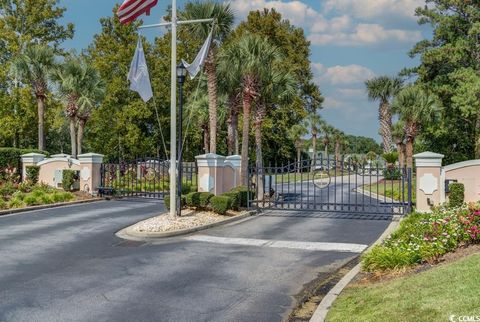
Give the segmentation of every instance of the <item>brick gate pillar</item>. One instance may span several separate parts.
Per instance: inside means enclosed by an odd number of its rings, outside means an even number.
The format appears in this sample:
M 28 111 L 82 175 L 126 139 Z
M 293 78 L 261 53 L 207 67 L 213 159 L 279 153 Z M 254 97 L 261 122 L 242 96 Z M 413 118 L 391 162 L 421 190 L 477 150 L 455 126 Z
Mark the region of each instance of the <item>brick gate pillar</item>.
M 208 192 L 219 195 L 232 189 L 240 185 L 240 171 L 241 157 L 237 155 L 227 157 L 209 153 L 210 154 L 201 155 L 196 157 L 198 169 L 198 192 Z
M 96 195 L 100 186 L 101 182 L 101 165 L 103 161 L 103 155 L 94 153 L 87 153 L 85 154 L 78 155 L 78 159 L 80 162 L 80 190 L 91 194 Z
M 431 152 L 423 152 L 413 156 L 415 160 L 416 172 L 416 210 L 420 212 L 430 212 L 432 206 L 438 206 L 442 200 L 442 191 L 443 184 L 441 180 L 442 160 L 444 155 Z

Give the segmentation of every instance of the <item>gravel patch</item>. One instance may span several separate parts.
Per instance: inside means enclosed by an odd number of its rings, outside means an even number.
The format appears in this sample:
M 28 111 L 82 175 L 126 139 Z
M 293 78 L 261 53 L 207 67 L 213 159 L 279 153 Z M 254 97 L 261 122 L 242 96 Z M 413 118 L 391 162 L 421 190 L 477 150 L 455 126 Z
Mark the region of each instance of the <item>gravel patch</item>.
M 180 217 L 172 219 L 169 214 L 163 214 L 138 223 L 132 227 L 132 230 L 136 232 L 168 232 L 192 228 L 219 222 L 244 213 L 238 212 L 232 212 L 227 216 L 220 215 L 213 212 L 205 211 L 201 211 L 183 210 Z

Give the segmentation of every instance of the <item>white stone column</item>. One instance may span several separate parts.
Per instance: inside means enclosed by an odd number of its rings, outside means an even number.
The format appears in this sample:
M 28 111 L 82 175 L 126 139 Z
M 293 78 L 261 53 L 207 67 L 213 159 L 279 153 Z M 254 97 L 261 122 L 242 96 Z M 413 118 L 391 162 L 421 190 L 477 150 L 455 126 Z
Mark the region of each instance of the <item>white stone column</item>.
M 431 212 L 431 207 L 439 205 L 444 199 L 444 182 L 442 182 L 442 160 L 444 155 L 431 152 L 423 152 L 413 156 L 415 160 L 416 172 L 416 210 L 420 212 Z
M 210 153 L 204 155 L 196 156 L 197 163 L 198 169 L 198 192 L 209 192 L 217 195 L 221 194 L 225 192 L 223 188 L 223 175 L 226 157 L 219 155 Z
M 100 154 L 91 153 L 87 153 L 76 156 L 80 162 L 80 190 L 91 194 L 96 195 L 100 186 L 101 182 L 101 165 L 103 161 L 104 156 Z
M 22 164 L 22 180 L 23 182 L 26 178 L 26 167 L 31 166 L 35 166 L 39 162 L 43 161 L 44 160 L 46 156 L 44 154 L 34 153 L 29 153 L 21 156 Z

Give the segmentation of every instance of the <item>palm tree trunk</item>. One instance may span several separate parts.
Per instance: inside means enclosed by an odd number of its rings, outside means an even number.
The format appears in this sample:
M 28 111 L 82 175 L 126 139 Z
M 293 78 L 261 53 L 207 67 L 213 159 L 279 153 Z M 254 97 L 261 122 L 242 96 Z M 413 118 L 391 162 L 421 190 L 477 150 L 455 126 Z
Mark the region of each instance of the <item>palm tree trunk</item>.
M 385 153 L 390 153 L 392 149 L 392 137 L 391 132 L 392 122 L 392 118 L 390 108 L 388 102 L 384 102 L 380 104 L 379 113 L 379 117 L 381 128 L 384 150 Z
M 216 72 L 215 57 L 214 48 L 212 47 L 208 55 L 207 59 L 205 63 L 205 70 L 207 77 L 207 83 L 209 106 L 209 118 L 210 140 L 210 153 L 216 153 L 217 139 L 217 81 Z
M 255 137 L 256 159 L 256 163 L 258 182 L 257 181 L 258 190 L 257 188 L 258 194 L 258 200 L 263 200 L 264 196 L 264 177 L 263 164 L 262 141 L 262 136 L 261 129 L 262 119 L 257 118 L 254 123 Z
M 405 164 L 405 144 L 402 143 L 404 142 L 397 142 L 397 149 L 399 161 L 399 168 L 402 169 L 404 168 Z
M 328 157 L 328 143 L 325 143 L 324 148 L 324 158 L 327 159 Z
M 229 99 L 229 116 L 227 120 L 227 147 L 229 155 L 238 154 L 238 138 L 237 134 L 238 130 L 237 131 L 238 123 L 238 110 L 237 103 L 236 94 L 232 94 Z
M 83 118 L 80 118 L 78 122 L 77 144 L 77 155 L 83 154 L 82 153 L 82 148 L 84 133 L 85 125 L 87 120 Z
M 243 185 L 248 186 L 248 159 L 249 145 L 250 115 L 251 105 L 253 100 L 252 96 L 247 93 L 244 93 L 243 98 L 243 119 L 242 138 L 241 161 L 241 180 Z
M 336 168 L 339 168 L 340 158 L 340 143 L 341 142 L 337 141 L 335 143 L 335 162 Z
M 43 96 L 37 96 L 37 103 L 38 123 L 38 149 L 42 151 L 46 150 L 45 149 L 45 144 L 44 123 L 45 103 L 45 97 Z
M 209 133 L 208 126 L 204 126 L 203 129 L 203 136 L 204 140 L 203 145 L 204 143 L 204 152 L 205 154 L 209 153 Z
M 76 117 L 74 116 L 72 117 L 70 117 L 70 130 L 71 148 L 71 154 L 72 158 L 76 158 L 77 156 L 76 136 Z
M 413 168 L 413 146 L 415 138 L 410 136 L 411 137 L 407 137 L 406 144 L 406 154 L 407 168 Z
M 316 142 L 317 144 L 317 135 L 316 131 L 312 131 L 312 151 L 313 155 L 312 160 L 312 169 L 310 170 L 314 171 L 315 169 L 317 157 Z

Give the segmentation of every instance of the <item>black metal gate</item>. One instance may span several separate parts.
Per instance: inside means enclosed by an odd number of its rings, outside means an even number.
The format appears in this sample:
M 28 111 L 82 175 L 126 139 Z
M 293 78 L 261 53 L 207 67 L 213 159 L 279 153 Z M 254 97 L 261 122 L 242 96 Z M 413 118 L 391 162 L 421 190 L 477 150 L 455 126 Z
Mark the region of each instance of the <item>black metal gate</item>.
M 411 169 L 401 168 L 395 165 L 389 165 L 377 160 L 361 162 L 354 158 L 348 158 L 338 161 L 333 158 L 328 157 L 315 160 L 305 160 L 279 165 L 270 165 L 260 168 L 256 166 L 250 166 L 249 187 L 254 191 L 250 206 L 266 209 L 278 209 L 371 214 L 398 214 L 402 215 L 410 212 L 412 205 L 412 174 Z
M 101 186 L 99 190 L 100 195 L 107 195 L 122 197 L 138 197 L 163 199 L 165 195 L 169 195 L 170 171 L 169 173 L 170 161 L 156 158 L 142 158 L 130 162 L 110 163 L 105 163 L 101 165 Z M 187 193 L 190 187 L 196 188 L 197 182 L 197 166 L 195 162 L 182 162 L 182 188 Z

